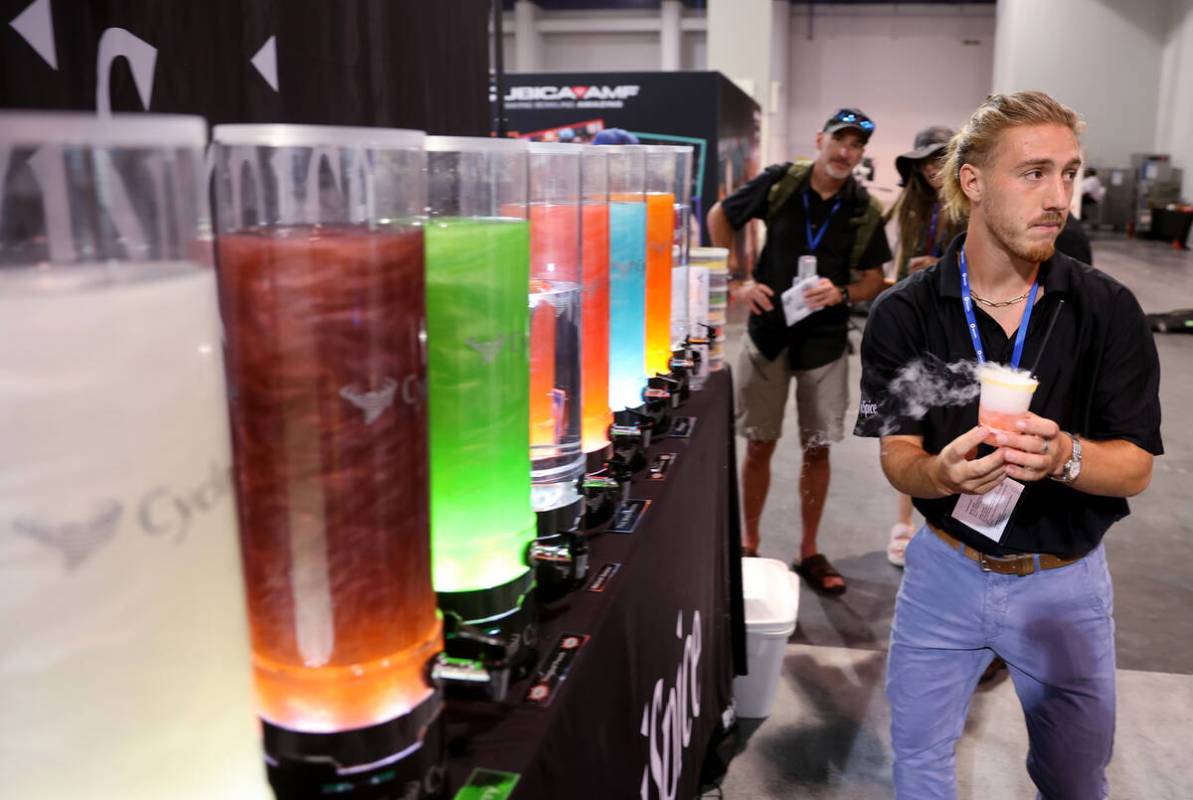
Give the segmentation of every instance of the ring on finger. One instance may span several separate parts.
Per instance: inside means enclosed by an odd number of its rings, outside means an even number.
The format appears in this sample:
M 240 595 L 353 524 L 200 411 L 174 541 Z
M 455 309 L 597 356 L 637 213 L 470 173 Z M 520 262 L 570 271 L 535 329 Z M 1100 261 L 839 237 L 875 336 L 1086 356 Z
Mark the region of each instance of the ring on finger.
M 1042 454 L 1047 455 L 1049 451 L 1050 443 L 1049 439 L 1043 439 L 1043 446 L 1041 452 Z

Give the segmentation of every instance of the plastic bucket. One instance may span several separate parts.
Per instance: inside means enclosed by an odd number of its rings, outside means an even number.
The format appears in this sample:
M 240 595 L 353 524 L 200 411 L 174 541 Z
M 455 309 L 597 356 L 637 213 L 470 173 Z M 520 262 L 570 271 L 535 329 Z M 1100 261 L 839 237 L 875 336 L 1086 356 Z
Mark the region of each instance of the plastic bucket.
M 763 718 L 770 715 L 775 699 L 787 641 L 795 628 L 799 599 L 798 577 L 781 561 L 771 559 L 747 558 L 742 561 L 748 674 L 734 679 L 734 695 L 737 716 L 741 718 Z

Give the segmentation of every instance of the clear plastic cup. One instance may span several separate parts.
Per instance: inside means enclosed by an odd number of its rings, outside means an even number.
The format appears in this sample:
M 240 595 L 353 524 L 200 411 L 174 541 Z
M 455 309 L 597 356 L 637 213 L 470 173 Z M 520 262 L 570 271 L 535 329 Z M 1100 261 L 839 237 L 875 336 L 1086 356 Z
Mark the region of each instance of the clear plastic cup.
M 1028 372 L 997 364 L 987 363 L 979 368 L 980 395 L 979 408 L 979 424 L 989 429 L 1017 433 L 1017 423 L 1028 411 L 1031 399 L 1039 383 Z

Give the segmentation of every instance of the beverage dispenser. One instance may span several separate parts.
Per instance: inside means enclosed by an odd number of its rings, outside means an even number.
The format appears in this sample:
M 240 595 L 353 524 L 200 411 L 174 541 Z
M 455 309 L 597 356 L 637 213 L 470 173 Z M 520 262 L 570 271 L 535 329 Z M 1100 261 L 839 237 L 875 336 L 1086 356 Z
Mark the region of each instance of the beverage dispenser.
M 455 686 L 477 686 L 495 699 L 503 698 L 510 675 L 531 655 L 524 632 L 533 630 L 534 611 L 529 600 L 535 577 L 527 556 L 536 536 L 536 519 L 531 505 L 530 444 L 529 244 L 527 143 L 508 139 L 434 136 L 427 139 L 428 202 L 426 207 L 429 386 L 431 417 L 432 534 L 435 587 L 448 629 L 447 654 L 435 673 Z
M 646 327 L 646 161 L 647 147 L 639 145 L 601 146 L 608 151 L 610 235 L 610 354 L 609 405 L 614 412 L 641 407 L 646 371 L 645 331 Z
M 424 288 L 424 232 L 417 219 L 425 204 L 423 133 L 385 129 L 279 125 L 226 125 L 213 130 L 218 272 L 241 536 L 258 707 L 269 775 L 278 797 L 408 797 L 407 784 L 432 781 L 442 759 L 439 692 L 428 679 L 428 665 L 443 646 L 431 576 Z
M 0 793 L 7 797 L 174 798 L 268 798 L 253 700 L 231 470 L 227 411 L 204 174 L 205 121 L 195 116 L 0 113 L 0 559 Z

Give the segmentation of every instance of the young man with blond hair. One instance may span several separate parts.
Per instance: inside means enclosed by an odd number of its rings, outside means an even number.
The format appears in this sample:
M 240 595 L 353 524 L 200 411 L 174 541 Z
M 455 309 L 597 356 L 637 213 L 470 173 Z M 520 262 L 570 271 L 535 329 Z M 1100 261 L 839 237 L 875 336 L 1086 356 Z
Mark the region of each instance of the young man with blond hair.
M 881 466 L 893 487 L 912 496 L 927 521 L 910 543 L 892 629 L 887 678 L 897 798 L 955 798 L 955 750 L 978 677 L 995 654 L 1006 660 L 1025 715 L 1029 737 L 1027 771 L 1044 799 L 1087 800 L 1107 797 L 1105 770 L 1112 752 L 1115 715 L 1115 661 L 1112 587 L 1101 540 L 1111 525 L 1129 513 L 1126 498 L 1142 492 L 1150 481 L 1153 456 L 1160 454 L 1159 360 L 1144 315 L 1130 291 L 1109 277 L 1054 250 L 1054 242 L 1065 221 L 1081 159 L 1078 137 L 1083 126 L 1075 113 L 1041 92 L 989 96 L 950 143 L 942 195 L 956 216 L 968 215 L 967 228 L 936 265 L 907 279 L 881 297 L 872 309 L 862 347 L 862 403 L 855 434 L 881 437 Z M 976 360 L 1033 369 L 1039 384 L 1028 411 L 1009 431 L 977 426 L 978 400 L 934 407 L 908 402 L 896 389 L 913 366 L 923 385 L 957 376 L 956 362 Z

